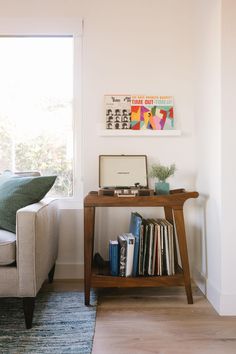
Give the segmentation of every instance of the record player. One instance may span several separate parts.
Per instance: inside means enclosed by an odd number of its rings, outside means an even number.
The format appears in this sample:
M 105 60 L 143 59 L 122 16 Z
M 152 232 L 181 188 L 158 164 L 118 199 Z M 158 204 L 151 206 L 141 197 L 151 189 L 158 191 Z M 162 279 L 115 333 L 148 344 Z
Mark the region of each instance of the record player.
M 149 196 L 154 194 L 153 190 L 148 188 L 147 165 L 147 155 L 99 155 L 99 195 L 110 196 L 126 197 L 145 196 Z

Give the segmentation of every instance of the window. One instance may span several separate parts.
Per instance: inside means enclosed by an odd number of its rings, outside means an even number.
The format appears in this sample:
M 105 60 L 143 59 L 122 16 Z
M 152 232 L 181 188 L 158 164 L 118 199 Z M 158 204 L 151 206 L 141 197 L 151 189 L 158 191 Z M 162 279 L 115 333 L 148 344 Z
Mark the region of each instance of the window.
M 58 175 L 52 194 L 60 196 L 73 196 L 73 190 L 73 73 L 74 41 L 72 36 L 61 37 L 0 37 L 0 158 L 0 173 L 7 169 L 14 171 L 40 171 L 42 175 Z

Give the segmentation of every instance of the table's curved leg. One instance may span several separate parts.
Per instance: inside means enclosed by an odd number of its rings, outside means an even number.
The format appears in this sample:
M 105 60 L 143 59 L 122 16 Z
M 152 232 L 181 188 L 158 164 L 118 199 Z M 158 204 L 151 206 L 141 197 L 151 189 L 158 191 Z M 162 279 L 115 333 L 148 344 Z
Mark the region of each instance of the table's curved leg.
M 188 255 L 186 237 L 185 226 L 184 221 L 183 208 L 179 208 L 177 209 L 173 209 L 174 216 L 179 247 L 181 260 L 182 264 L 184 280 L 185 287 L 187 298 L 188 304 L 193 304 L 193 301 L 191 283 L 189 266 Z

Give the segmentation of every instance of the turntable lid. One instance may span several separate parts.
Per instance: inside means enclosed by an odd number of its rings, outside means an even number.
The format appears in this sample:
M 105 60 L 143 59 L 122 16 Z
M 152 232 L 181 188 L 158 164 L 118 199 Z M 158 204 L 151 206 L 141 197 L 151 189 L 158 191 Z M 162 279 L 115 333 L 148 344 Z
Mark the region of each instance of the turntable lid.
M 99 188 L 120 187 L 130 187 L 135 186 L 135 183 L 139 183 L 143 187 L 148 187 L 147 168 L 147 155 L 99 155 Z

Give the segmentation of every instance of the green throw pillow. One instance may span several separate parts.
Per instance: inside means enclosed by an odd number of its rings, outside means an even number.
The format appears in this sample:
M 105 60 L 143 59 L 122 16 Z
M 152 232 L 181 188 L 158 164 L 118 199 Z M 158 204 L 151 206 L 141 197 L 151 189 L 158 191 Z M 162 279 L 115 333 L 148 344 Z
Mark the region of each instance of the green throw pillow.
M 8 178 L 0 184 L 0 229 L 4 229 L 11 232 L 16 233 L 16 214 L 17 210 L 26 206 L 40 201 L 47 193 L 51 188 L 56 180 L 56 176 L 40 176 L 38 177 L 12 177 Z

